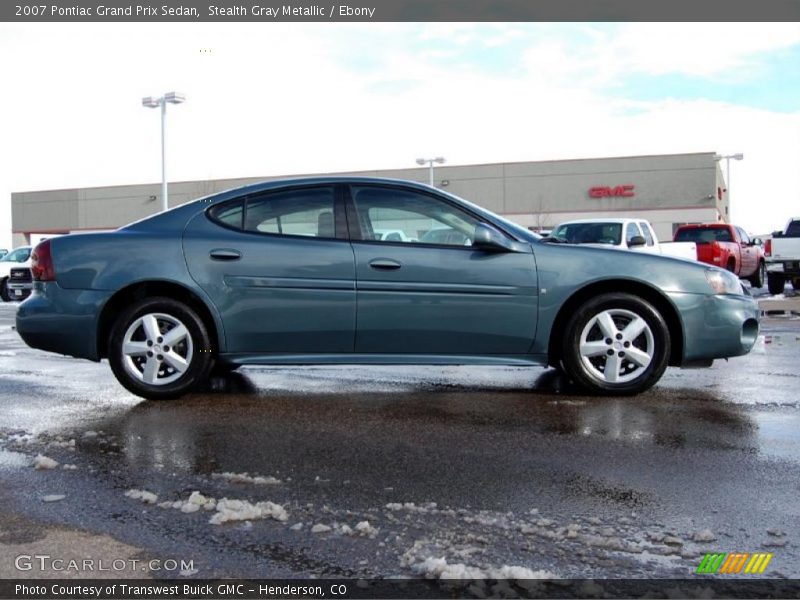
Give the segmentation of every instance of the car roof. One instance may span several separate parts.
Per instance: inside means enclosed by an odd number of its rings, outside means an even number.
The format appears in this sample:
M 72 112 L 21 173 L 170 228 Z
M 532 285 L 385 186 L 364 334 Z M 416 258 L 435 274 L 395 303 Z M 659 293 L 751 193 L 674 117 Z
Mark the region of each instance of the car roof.
M 633 221 L 646 221 L 646 219 L 641 218 L 629 217 L 624 218 L 607 218 L 585 219 L 579 219 L 566 221 L 559 224 L 559 226 L 568 224 L 601 223 L 621 223 Z

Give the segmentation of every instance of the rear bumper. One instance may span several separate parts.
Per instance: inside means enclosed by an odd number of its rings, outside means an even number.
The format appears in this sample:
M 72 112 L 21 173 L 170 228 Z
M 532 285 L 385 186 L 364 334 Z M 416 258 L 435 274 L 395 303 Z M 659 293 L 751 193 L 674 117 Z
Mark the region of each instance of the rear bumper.
M 684 347 L 682 364 L 688 364 L 704 360 L 740 356 L 748 353 L 755 343 L 759 332 L 759 309 L 756 300 L 749 296 L 727 295 L 707 295 L 674 293 L 669 296 L 679 310 L 683 320 Z
M 792 277 L 800 275 L 800 261 L 774 261 L 766 263 L 767 271 L 773 273 L 782 273 L 788 276 Z
M 34 348 L 66 355 L 98 361 L 99 357 L 97 345 L 97 320 L 103 306 L 112 293 L 107 291 L 75 290 L 62 288 L 55 282 L 35 282 L 34 287 L 34 294 L 19 306 L 16 317 L 16 329 L 25 343 Z

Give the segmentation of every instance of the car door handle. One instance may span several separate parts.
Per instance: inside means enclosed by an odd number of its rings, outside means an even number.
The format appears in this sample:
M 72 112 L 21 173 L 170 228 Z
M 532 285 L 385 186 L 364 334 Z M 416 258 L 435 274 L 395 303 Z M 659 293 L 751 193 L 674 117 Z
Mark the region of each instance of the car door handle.
M 376 259 L 369 262 L 369 266 L 374 269 L 379 270 L 396 270 L 401 268 L 401 264 L 399 262 L 389 259 Z
M 233 261 L 241 259 L 241 252 L 237 250 L 229 249 L 214 249 L 210 251 L 210 257 L 212 260 L 223 261 Z

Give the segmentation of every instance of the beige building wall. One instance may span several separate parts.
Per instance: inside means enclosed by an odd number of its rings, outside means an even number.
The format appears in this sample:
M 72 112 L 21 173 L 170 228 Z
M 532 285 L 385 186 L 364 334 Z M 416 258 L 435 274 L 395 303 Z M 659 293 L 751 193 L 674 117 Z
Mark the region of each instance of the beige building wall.
M 526 226 L 550 227 L 563 220 L 593 216 L 641 216 L 653 222 L 660 237 L 671 237 L 672 222 L 726 220 L 727 193 L 718 199 L 718 192 L 726 187 L 713 152 L 690 154 L 450 166 L 436 166 L 434 179 L 436 187 L 465 198 Z M 12 193 L 12 225 L 15 246 L 29 241 L 31 232 L 44 234 L 116 228 L 160 211 L 160 184 L 149 184 Z M 246 184 L 287 177 L 275 176 L 169 183 L 170 206 L 175 206 L 196 198 Z M 428 168 L 400 169 L 335 173 L 341 175 L 387 177 L 428 183 Z M 631 186 L 629 195 L 591 196 L 590 188 L 617 190 L 619 186 Z M 310 176 L 327 174 L 304 174 L 287 176 Z M 679 212 L 684 218 L 675 218 Z

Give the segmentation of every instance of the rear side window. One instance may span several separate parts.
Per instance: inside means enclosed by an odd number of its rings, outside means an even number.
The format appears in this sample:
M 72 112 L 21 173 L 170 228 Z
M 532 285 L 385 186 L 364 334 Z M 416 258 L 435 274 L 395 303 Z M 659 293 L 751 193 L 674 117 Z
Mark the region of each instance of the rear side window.
M 249 232 L 309 237 L 336 238 L 334 212 L 335 196 L 333 187 L 320 187 L 274 192 L 244 198 L 214 207 L 208 213 L 212 220 L 224 225 Z
M 209 214 L 215 220 L 226 225 L 240 229 L 242 229 L 244 200 L 241 199 L 233 203 L 230 203 L 217 206 L 212 209 Z

